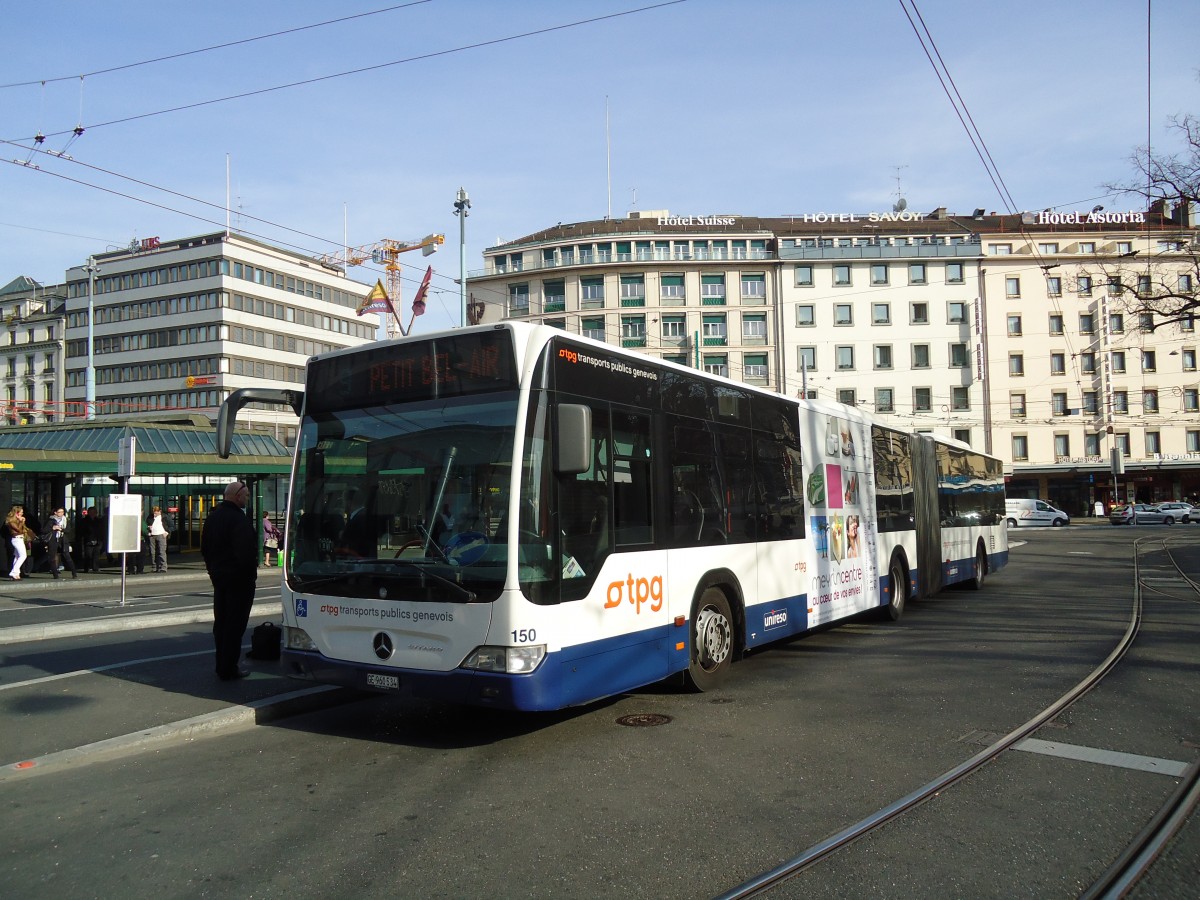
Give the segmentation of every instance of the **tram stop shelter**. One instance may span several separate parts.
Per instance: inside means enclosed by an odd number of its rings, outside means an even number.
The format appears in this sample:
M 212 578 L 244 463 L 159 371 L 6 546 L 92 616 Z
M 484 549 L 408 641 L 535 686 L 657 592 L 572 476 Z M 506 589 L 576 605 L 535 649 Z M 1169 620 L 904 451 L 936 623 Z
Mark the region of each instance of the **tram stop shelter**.
M 71 522 L 87 507 L 106 514 L 109 495 L 122 491 L 117 474 L 119 444 L 127 435 L 136 438 L 135 468 L 127 492 L 143 495 L 146 514 L 152 505 L 159 505 L 175 518 L 176 530 L 171 539 L 172 549 L 182 551 L 198 548 L 200 529 L 209 510 L 221 500 L 224 485 L 239 478 L 251 486 L 252 502 L 247 511 L 257 526 L 263 510 L 283 510 L 291 461 L 290 450 L 269 434 L 260 432 L 234 433 L 231 456 L 223 460 L 216 454 L 216 429 L 204 416 L 198 416 L 189 423 L 152 424 L 129 422 L 30 425 L 0 429 L 0 516 L 13 504 L 20 504 L 40 522 L 57 506 L 67 508 Z

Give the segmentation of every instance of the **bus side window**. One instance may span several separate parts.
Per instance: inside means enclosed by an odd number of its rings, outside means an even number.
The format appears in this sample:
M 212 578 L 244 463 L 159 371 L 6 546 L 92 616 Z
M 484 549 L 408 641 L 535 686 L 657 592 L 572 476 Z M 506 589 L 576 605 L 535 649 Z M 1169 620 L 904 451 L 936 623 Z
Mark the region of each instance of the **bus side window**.
M 650 456 L 650 418 L 643 414 L 613 411 L 613 465 L 614 531 L 617 547 L 653 543 L 652 499 L 653 495 L 653 461 Z

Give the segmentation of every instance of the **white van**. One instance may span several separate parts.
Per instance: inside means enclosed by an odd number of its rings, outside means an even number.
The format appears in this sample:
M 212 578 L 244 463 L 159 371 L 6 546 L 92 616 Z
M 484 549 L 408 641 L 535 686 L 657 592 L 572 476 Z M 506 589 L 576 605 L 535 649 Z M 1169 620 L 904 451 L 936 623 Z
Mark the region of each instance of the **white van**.
M 1020 499 L 1006 498 L 1006 523 L 1009 528 L 1028 526 L 1051 526 L 1056 527 L 1068 525 L 1070 521 L 1069 515 L 1062 511 L 1039 499 Z

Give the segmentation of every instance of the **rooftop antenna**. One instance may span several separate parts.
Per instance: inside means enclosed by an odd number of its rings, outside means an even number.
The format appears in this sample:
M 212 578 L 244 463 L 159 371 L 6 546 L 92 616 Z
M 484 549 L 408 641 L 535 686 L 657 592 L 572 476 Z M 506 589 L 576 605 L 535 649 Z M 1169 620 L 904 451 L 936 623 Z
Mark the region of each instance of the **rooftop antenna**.
M 611 220 L 612 216 L 611 151 L 610 116 L 609 115 L 609 99 L 607 94 L 605 100 L 606 122 L 606 151 L 607 173 L 607 219 Z
M 631 187 L 631 209 L 636 210 L 637 208 L 637 187 Z
M 895 178 L 897 185 L 895 194 L 897 199 L 893 206 L 893 212 L 898 213 L 902 212 L 907 209 L 907 202 L 903 194 L 901 186 L 901 178 L 900 174 L 901 170 L 908 167 L 907 165 L 893 167 L 896 173 Z

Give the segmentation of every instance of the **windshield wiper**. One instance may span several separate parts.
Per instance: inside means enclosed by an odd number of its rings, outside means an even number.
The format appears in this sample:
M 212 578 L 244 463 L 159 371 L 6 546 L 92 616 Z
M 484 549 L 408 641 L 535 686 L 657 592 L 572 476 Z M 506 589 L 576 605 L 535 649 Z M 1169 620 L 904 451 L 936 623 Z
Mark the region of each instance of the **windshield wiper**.
M 477 594 L 454 581 L 431 570 L 428 566 L 405 560 L 369 559 L 355 561 L 355 565 L 402 567 L 414 570 L 459 593 L 462 597 L 464 602 L 474 602 L 477 598 Z

